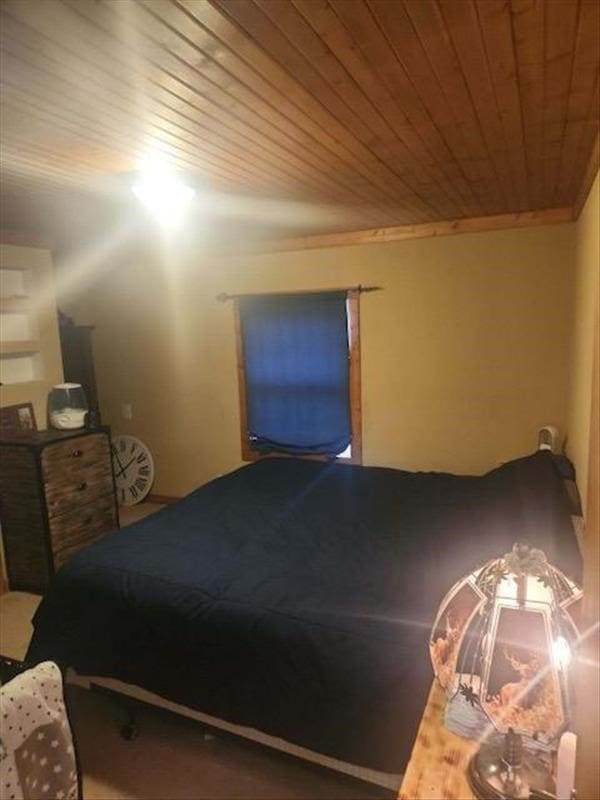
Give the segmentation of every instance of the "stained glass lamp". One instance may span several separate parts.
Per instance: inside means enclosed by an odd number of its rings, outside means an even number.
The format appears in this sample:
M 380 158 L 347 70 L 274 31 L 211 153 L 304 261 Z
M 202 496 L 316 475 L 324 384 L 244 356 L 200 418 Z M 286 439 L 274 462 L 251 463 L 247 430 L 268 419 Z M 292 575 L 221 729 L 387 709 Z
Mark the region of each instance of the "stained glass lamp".
M 457 700 L 464 709 L 472 710 L 471 723 L 458 732 L 485 740 L 489 739 L 491 730 L 508 735 L 499 750 L 522 753 L 521 736 L 524 743 L 546 751 L 556 748 L 560 736 L 569 723 L 569 688 L 568 669 L 579 633 L 582 593 L 578 586 L 559 570 L 549 564 L 543 551 L 515 543 L 511 552 L 475 570 L 456 583 L 443 600 L 434 623 L 430 644 L 430 653 L 436 677 L 452 702 Z M 522 795 L 506 793 L 502 796 L 517 797 Z

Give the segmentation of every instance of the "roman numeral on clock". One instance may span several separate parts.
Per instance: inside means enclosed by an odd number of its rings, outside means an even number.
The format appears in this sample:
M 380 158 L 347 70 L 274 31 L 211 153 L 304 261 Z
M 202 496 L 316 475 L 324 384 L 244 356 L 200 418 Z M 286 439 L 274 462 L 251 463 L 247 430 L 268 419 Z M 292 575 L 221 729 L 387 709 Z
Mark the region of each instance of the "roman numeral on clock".
M 154 477 L 154 465 L 152 455 L 145 444 L 135 437 L 128 434 L 121 434 L 115 436 L 110 445 L 116 492 L 120 504 L 131 505 L 143 499 L 148 492 Z

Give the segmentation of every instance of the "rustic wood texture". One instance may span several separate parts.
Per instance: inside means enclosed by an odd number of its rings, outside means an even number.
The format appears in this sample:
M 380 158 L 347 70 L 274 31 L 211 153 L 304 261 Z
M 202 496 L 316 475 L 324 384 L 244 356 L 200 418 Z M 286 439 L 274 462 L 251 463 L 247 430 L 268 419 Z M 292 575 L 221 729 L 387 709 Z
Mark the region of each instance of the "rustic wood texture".
M 443 723 L 446 698 L 442 689 L 435 680 L 431 689 L 408 765 L 399 791 L 398 800 L 475 800 L 475 796 L 470 788 L 467 777 L 467 764 L 479 745 L 477 741 L 464 738 L 453 733 L 446 729 Z
M 49 522 L 54 568 L 58 569 L 67 559 L 81 548 L 102 537 L 108 531 L 117 527 L 114 497 L 110 492 L 86 505 L 69 511 L 62 515 L 51 518 Z
M 31 192 L 52 198 L 68 189 L 103 194 L 105 178 L 133 171 L 151 141 L 160 144 L 178 167 L 199 179 L 206 190 L 294 201 L 335 212 L 308 215 L 306 232 L 367 229 L 573 207 L 587 175 L 599 125 L 598 88 L 600 5 L 596 0 L 134 0 L 6 0 L 1 5 L 3 185 L 8 208 L 25 219 Z
M 249 443 L 247 417 L 247 402 L 245 368 L 245 364 L 239 305 L 237 297 L 233 302 L 236 349 L 236 360 L 238 380 L 239 417 L 240 421 L 240 438 L 241 456 L 244 461 L 256 461 L 260 457 L 258 453 L 250 448 Z
M 354 289 L 348 292 L 347 297 L 348 328 L 349 340 L 349 399 L 352 437 L 351 442 L 351 463 L 361 465 L 362 461 L 362 402 L 360 324 L 360 290 Z
M 49 518 L 80 509 L 98 498 L 111 493 L 113 486 L 112 468 L 107 437 L 103 434 L 93 434 L 87 437 L 49 446 L 43 450 L 41 460 L 47 510 Z
M 485 231 L 565 223 L 573 220 L 573 209 L 563 208 L 531 212 L 425 223 L 417 225 L 394 226 L 385 228 L 313 235 L 301 237 L 266 240 L 246 248 L 253 252 L 277 252 L 380 243 Z M 228 246 L 233 250 L 241 244 L 232 243 Z
M 67 440 L 49 444 L 44 448 L 41 459 L 45 482 L 49 485 L 69 478 L 73 480 L 79 478 L 82 472 L 92 468 L 99 462 L 104 469 L 110 474 L 109 460 L 110 456 L 110 449 L 107 437 L 102 433 L 91 433 L 83 437 L 72 438 Z
M 49 518 L 71 510 L 78 509 L 96 499 L 111 492 L 113 479 L 109 444 L 106 435 L 99 433 L 47 446 L 42 452 L 41 461 L 47 508 Z
M 46 520 L 42 485 L 39 476 L 36 451 L 17 444 L 0 444 L 0 516 L 9 588 L 27 591 L 37 591 L 46 586 L 51 574 L 51 568 L 46 531 Z
M 104 432 L 90 433 L 84 432 L 70 433 L 47 431 L 37 434 L 36 439 L 25 442 L 0 441 L 0 478 L 1 520 L 10 589 L 43 592 L 55 570 L 75 552 L 118 526 L 118 521 L 107 428 Z

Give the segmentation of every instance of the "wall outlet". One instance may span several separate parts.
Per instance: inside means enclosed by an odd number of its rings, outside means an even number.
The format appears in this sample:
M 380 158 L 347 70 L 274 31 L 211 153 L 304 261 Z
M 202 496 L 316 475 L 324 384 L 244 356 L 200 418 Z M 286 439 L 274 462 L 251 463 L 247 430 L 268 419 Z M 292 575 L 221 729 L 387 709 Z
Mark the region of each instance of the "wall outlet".
M 123 403 L 121 406 L 121 414 L 124 419 L 131 420 L 132 418 L 132 403 Z

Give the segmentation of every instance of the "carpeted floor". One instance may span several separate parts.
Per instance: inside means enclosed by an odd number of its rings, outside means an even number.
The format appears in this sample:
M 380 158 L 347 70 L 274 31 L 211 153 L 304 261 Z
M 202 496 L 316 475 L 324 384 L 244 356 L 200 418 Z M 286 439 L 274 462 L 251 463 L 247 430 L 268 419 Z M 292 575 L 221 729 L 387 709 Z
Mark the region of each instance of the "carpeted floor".
M 200 724 L 155 708 L 140 707 L 137 712 L 140 733 L 137 739 L 129 743 L 121 738 L 118 728 L 124 719 L 122 707 L 112 697 L 75 687 L 67 687 L 67 698 L 83 772 L 84 800 L 331 800 L 370 800 L 394 797 L 393 793 L 349 778 L 236 737 L 205 728 Z M 30 619 L 39 601 L 39 596 L 13 591 L 0 597 L 0 653 L 17 658 L 23 658 L 31 633 Z

